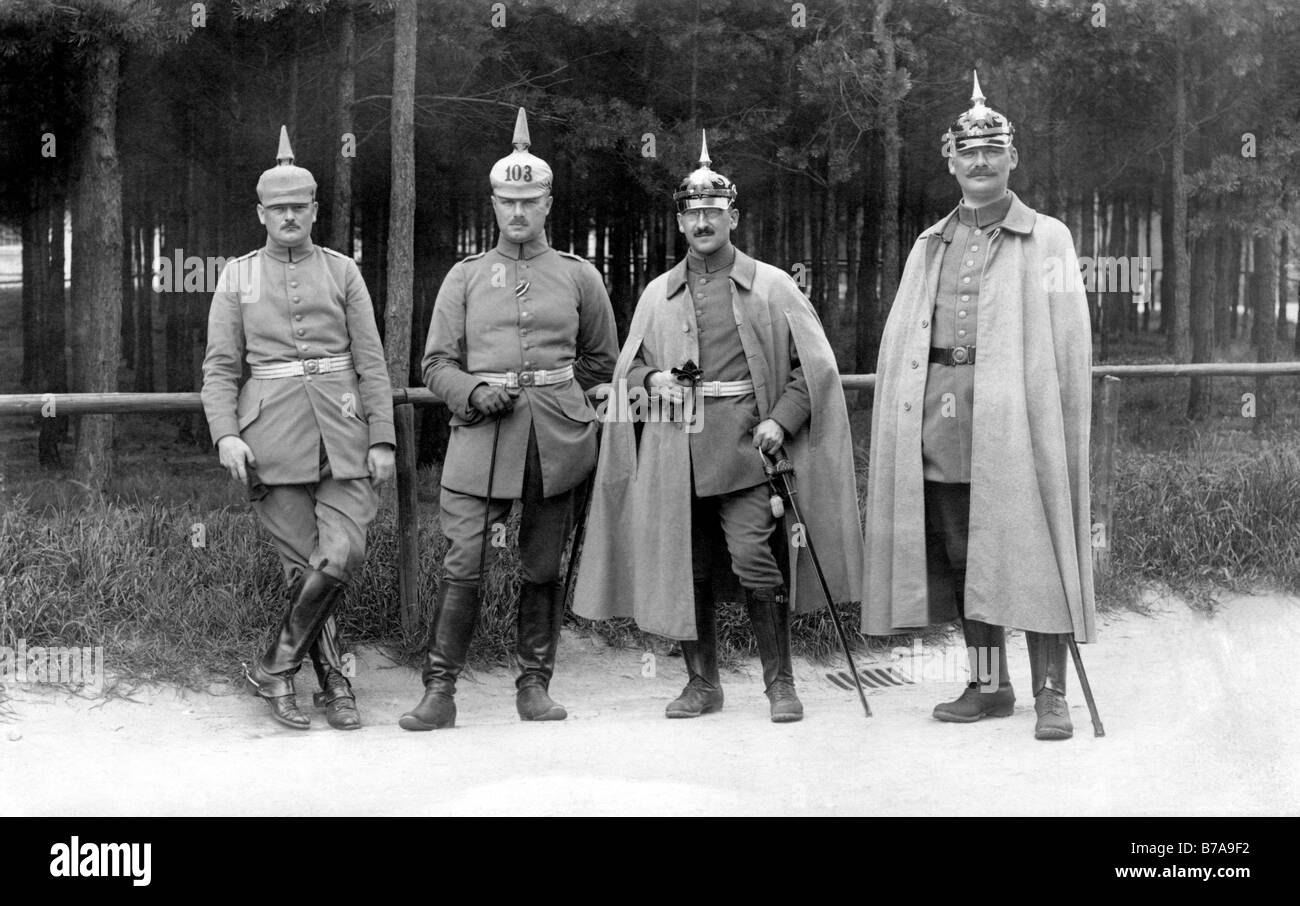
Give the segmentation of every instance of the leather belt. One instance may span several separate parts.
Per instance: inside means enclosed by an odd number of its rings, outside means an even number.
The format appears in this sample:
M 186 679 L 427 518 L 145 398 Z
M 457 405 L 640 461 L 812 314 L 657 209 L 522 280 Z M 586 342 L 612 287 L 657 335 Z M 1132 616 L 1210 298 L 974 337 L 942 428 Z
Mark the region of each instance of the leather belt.
M 737 381 L 700 381 L 695 384 L 695 389 L 704 397 L 740 397 L 754 394 L 754 386 L 752 380 L 739 380 Z
M 541 386 L 563 383 L 574 378 L 574 368 L 570 365 L 559 369 L 517 372 L 486 372 L 472 373 L 473 376 L 493 386 L 504 387 L 512 389 L 520 387 Z
M 931 347 L 929 355 L 929 362 L 949 366 L 974 365 L 976 356 L 976 346 L 958 346 L 956 347 Z
M 271 365 L 251 365 L 251 377 L 259 379 L 273 379 L 351 370 L 354 366 L 352 354 L 346 354 L 337 356 L 309 359 Z

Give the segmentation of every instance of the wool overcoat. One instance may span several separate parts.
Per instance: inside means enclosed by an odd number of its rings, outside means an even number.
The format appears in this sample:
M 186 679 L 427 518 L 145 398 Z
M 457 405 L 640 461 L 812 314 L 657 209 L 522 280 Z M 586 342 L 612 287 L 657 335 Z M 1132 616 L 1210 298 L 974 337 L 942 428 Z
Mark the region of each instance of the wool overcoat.
M 993 624 L 1047 633 L 1073 633 L 1080 642 L 1095 640 L 1095 610 L 1092 577 L 1088 463 L 1091 395 L 1091 330 L 1086 298 L 1077 281 L 1078 262 L 1067 226 L 1033 210 L 1015 198 L 1003 223 L 992 230 L 978 306 L 972 438 L 970 517 L 965 596 L 966 618 Z M 882 337 L 874 398 L 866 520 L 862 625 L 867 633 L 881 635 L 956 619 L 956 600 L 951 586 L 930 587 L 927 579 L 922 458 L 922 419 L 932 316 L 948 218 L 922 233 L 911 251 Z
M 847 410 L 834 355 L 814 309 L 787 273 L 738 252 L 730 277 L 732 310 L 748 363 L 760 415 L 770 414 L 790 376 L 796 358 L 806 377 L 811 409 L 809 423 L 784 442 L 794 467 L 797 498 L 807 526 L 797 527 L 789 510 L 783 526 L 789 567 L 790 605 L 797 612 L 814 611 L 825 604 L 804 538 L 811 537 L 836 602 L 856 599 L 863 553 Z M 574 612 L 588 618 L 634 617 L 641 629 L 676 639 L 696 639 L 692 569 L 690 449 L 686 426 L 682 421 L 648 421 L 638 426 L 630 421 L 606 421 L 574 597 Z M 650 283 L 640 298 L 614 372 L 614 385 L 625 379 L 639 349 L 647 363 L 664 370 L 699 359 L 695 311 L 682 262 Z

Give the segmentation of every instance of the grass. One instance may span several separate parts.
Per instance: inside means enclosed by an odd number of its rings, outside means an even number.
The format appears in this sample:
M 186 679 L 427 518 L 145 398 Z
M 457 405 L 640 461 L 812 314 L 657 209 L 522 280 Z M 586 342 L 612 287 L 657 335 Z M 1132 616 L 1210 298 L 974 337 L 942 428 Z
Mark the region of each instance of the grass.
M 101 496 L 68 482 L 66 473 L 42 474 L 34 465 L 35 431 L 9 422 L 0 436 L 0 644 L 103 645 L 109 669 L 120 675 L 202 686 L 215 674 L 236 677 L 239 663 L 262 651 L 283 610 L 283 582 L 276 552 L 239 491 L 219 470 L 208 448 L 178 440 L 174 421 L 139 416 L 119 420 L 119 476 Z M 1278 414 L 1262 432 L 1242 412 L 1242 393 L 1255 392 L 1254 380 L 1215 379 L 1214 416 L 1193 426 L 1184 419 L 1187 379 L 1127 380 L 1123 383 L 1111 576 L 1097 584 L 1101 608 L 1139 608 L 1143 592 L 1155 588 L 1211 609 L 1221 592 L 1300 589 L 1300 381 L 1274 379 Z M 407 633 L 398 614 L 394 508 L 387 502 L 371 529 L 369 554 L 339 613 L 347 641 L 382 645 L 396 658 L 413 664 L 423 651 L 445 544 L 437 523 L 437 470 L 420 474 L 420 618 L 417 630 Z M 520 579 L 514 544 L 518 518 L 510 523 L 511 544 L 489 568 L 485 603 L 470 658 L 475 666 L 510 664 L 515 636 L 513 603 Z M 794 619 L 791 632 L 797 654 L 836 664 L 842 657 L 829 616 L 823 612 Z M 629 620 L 592 623 L 569 616 L 572 627 L 618 645 L 668 653 L 673 643 L 641 633 Z M 725 663 L 754 653 L 753 638 L 741 604 L 724 604 L 719 612 L 719 639 Z M 866 654 L 881 656 L 910 638 L 872 639 Z M 866 440 L 870 411 L 859 407 L 852 415 L 855 438 Z M 858 608 L 840 610 L 849 634 L 856 635 Z M 195 548 L 190 537 L 194 525 L 203 525 L 207 545 Z M 858 449 L 859 489 L 864 487 L 866 449 Z

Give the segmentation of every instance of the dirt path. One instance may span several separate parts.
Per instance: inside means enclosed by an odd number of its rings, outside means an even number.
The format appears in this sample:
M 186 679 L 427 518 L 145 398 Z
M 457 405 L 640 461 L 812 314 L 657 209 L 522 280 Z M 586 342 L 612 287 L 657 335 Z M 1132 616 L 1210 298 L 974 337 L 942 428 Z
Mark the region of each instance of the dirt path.
M 1150 617 L 1127 613 L 1104 621 L 1101 644 L 1083 648 L 1108 735 L 1095 740 L 1076 683 L 1069 698 L 1077 735 L 1065 743 L 1035 742 L 1023 636 L 1015 635 L 1009 657 L 1019 700 L 1013 717 L 970 725 L 941 724 L 929 716 L 934 702 L 956 695 L 959 682 L 923 682 L 872 692 L 873 720 L 864 720 L 854 694 L 832 686 L 817 666 L 801 662 L 795 670 L 808 715 L 801 724 L 770 724 L 757 664 L 724 676 L 726 706 L 721 713 L 690 721 L 667 721 L 661 711 L 684 682 L 681 659 L 659 659 L 655 677 L 643 677 L 641 651 L 612 650 L 565 634 L 553 693 L 571 709 L 563 723 L 523 725 L 514 714 L 512 678 L 502 670 L 462 682 L 458 728 L 418 735 L 397 729 L 396 717 L 418 699 L 418 677 L 374 652 L 362 651 L 356 687 L 367 728 L 351 734 L 329 730 L 320 716 L 309 733 L 280 730 L 265 717 L 261 703 L 243 694 L 202 694 L 166 687 L 136 691 L 135 701 L 86 699 L 35 686 L 11 689 L 10 719 L 0 726 L 0 813 L 8 815 L 69 814 L 556 814 L 777 815 L 1296 814 L 1300 809 L 1300 757 L 1293 696 L 1300 687 L 1300 601 L 1276 596 L 1231 599 L 1213 620 L 1168 603 Z

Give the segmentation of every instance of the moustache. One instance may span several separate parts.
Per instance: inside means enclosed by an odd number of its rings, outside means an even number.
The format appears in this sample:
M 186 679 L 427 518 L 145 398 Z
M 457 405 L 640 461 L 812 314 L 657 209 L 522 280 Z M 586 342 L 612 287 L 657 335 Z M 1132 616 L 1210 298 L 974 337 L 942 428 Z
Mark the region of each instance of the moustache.
M 706 227 L 697 229 L 692 233 L 696 237 L 713 236 L 715 231 L 711 228 Z

